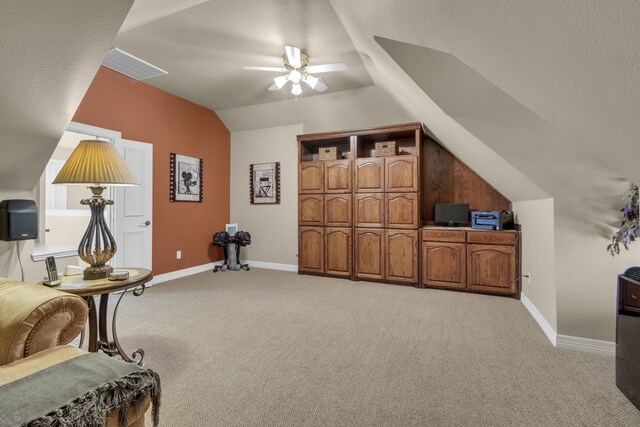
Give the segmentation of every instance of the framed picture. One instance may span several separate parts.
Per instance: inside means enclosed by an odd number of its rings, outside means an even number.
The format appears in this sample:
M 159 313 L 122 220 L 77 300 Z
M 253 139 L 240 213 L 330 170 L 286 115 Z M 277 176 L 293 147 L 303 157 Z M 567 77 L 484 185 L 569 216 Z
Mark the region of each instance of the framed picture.
M 238 230 L 238 224 L 236 223 L 234 224 L 226 224 L 225 231 L 231 236 L 235 236 Z
M 171 153 L 170 156 L 170 201 L 175 202 L 202 202 L 203 198 L 203 159 Z
M 280 204 L 280 162 L 268 163 L 250 164 L 250 190 L 251 204 Z

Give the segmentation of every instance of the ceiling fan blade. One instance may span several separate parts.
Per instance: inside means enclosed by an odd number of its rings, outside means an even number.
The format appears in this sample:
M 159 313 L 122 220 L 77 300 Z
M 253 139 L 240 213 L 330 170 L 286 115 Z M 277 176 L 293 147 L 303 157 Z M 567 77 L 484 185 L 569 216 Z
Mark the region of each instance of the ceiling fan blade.
M 301 61 L 301 53 L 299 48 L 292 46 L 285 46 L 285 51 L 287 58 L 288 61 L 291 66 L 295 68 L 300 68 L 302 64 Z
M 285 68 L 279 67 L 273 67 L 253 66 L 242 66 L 243 70 L 256 71 L 260 71 L 279 72 L 283 72 Z
M 314 89 L 319 92 L 323 92 L 327 90 L 328 89 L 328 85 L 321 79 L 318 79 Z
M 331 64 L 326 64 L 314 65 L 307 67 L 307 72 L 312 73 L 322 73 L 327 72 L 344 71 L 348 69 L 347 64 L 343 63 L 329 63 Z
M 277 84 L 273 83 L 275 84 L 273 84 L 267 89 L 270 91 L 277 91 L 281 89 L 277 86 Z

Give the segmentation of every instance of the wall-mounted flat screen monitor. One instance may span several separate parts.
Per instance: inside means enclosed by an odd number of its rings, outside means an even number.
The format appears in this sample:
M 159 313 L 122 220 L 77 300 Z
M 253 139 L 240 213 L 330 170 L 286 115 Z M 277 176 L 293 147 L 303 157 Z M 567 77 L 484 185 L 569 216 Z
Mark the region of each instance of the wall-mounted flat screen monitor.
M 435 222 L 439 224 L 445 224 L 449 226 L 452 226 L 469 223 L 469 204 L 447 203 L 436 203 L 435 208 Z

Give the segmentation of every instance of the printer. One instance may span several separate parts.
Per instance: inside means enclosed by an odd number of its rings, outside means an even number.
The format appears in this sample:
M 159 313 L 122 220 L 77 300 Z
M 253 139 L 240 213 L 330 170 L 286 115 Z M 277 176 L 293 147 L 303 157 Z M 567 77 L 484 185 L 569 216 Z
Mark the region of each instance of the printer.
M 471 226 L 473 229 L 492 230 L 500 230 L 513 229 L 514 221 L 514 217 L 513 212 L 509 211 L 471 211 Z

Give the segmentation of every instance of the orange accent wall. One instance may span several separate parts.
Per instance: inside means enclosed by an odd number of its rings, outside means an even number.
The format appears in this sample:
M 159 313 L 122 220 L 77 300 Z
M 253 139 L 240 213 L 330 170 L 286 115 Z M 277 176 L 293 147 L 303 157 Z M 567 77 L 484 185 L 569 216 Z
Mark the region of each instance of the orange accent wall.
M 122 138 L 153 144 L 153 274 L 160 274 L 208 263 L 222 258 L 220 251 L 210 245 L 212 234 L 223 229 L 229 221 L 230 203 L 230 133 L 214 111 L 102 67 L 95 77 L 72 121 L 122 132 Z M 169 160 L 172 152 L 203 159 L 203 203 L 169 202 Z M 176 259 L 177 250 L 182 250 L 182 259 Z

